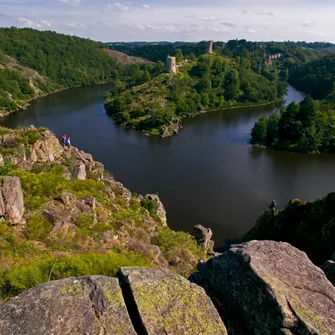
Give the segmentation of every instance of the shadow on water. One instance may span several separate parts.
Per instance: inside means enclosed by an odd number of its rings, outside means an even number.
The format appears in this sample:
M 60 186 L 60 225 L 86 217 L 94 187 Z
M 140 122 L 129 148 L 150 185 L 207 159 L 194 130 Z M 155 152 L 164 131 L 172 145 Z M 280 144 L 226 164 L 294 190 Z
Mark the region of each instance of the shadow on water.
M 319 197 L 335 189 L 335 155 L 306 155 L 252 147 L 248 143 L 254 122 L 262 115 L 267 115 L 280 110 L 280 106 L 267 106 L 212 112 L 185 121 L 184 126 L 179 135 L 165 139 L 157 137 L 145 138 L 142 132 L 124 129 L 116 124 L 104 111 L 103 102 L 105 94 L 111 86 L 106 84 L 64 91 L 32 102 L 27 111 L 12 114 L 2 120 L 1 125 L 10 127 L 34 125 L 48 127 L 58 135 L 65 133 L 71 136 L 74 145 L 92 154 L 96 160 L 103 162 L 110 172 L 134 192 L 141 193 L 158 193 L 167 209 L 169 224 L 173 229 L 191 231 L 194 224 L 202 224 L 211 228 L 217 248 L 236 241 L 253 226 L 255 220 L 269 204 L 275 198 L 280 209 L 292 198 L 298 197 L 309 200 Z M 304 95 L 290 87 L 287 97 L 287 103 L 303 99 Z

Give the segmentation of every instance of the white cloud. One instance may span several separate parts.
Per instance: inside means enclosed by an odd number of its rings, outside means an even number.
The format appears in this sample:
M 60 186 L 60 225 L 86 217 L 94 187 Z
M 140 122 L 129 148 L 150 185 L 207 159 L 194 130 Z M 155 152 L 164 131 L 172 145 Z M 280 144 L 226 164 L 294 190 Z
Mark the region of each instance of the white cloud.
M 306 20 L 301 24 L 305 27 L 312 27 L 316 25 L 316 23 L 308 20 Z
M 151 6 L 149 5 L 144 4 L 143 6 L 142 4 L 142 8 L 147 9 L 151 9 Z
M 22 26 L 27 27 L 35 28 L 40 29 L 47 29 L 47 28 L 52 26 L 52 23 L 48 21 L 44 20 L 33 21 L 28 19 L 24 17 L 19 17 L 18 19 L 17 17 L 17 22 L 21 24 Z
M 218 19 L 214 16 L 203 16 L 199 18 L 202 20 L 205 21 L 214 21 Z
M 130 10 L 130 4 L 128 3 L 124 3 L 116 2 L 115 1 L 114 6 L 117 10 L 122 12 L 126 12 Z
M 253 11 L 254 14 L 259 15 L 266 15 L 273 16 L 274 14 L 274 13 L 268 10 L 262 9 L 264 10 L 257 11 Z
M 72 23 L 67 23 L 66 26 L 72 28 L 77 29 L 82 28 L 87 29 L 87 27 L 83 24 L 75 22 L 70 22 Z
M 28 19 L 23 17 L 19 17 L 18 19 L 17 17 L 17 22 L 20 23 L 25 26 L 32 27 L 34 26 L 34 22 Z
M 227 28 L 223 27 L 213 27 L 209 28 L 210 31 L 217 32 L 228 32 L 229 30 Z
M 59 2 L 71 5 L 77 5 L 79 4 L 81 0 L 58 0 Z
M 178 32 L 178 28 L 173 25 L 167 25 L 165 26 L 164 27 L 164 31 L 169 32 Z
M 252 33 L 256 33 L 257 32 L 253 29 L 247 26 L 244 26 L 245 30 L 249 33 L 254 34 Z

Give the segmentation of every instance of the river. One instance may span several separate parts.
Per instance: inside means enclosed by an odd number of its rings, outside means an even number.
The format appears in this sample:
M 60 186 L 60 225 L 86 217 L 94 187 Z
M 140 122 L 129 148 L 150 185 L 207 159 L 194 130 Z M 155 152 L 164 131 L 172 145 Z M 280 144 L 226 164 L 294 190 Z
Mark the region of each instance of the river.
M 256 219 L 270 203 L 272 199 L 276 199 L 278 208 L 282 208 L 291 198 L 301 198 L 307 200 L 313 200 L 335 190 L 335 155 L 309 155 L 278 151 L 254 147 L 248 144 L 250 131 L 255 121 L 262 115 L 268 115 L 280 107 L 271 106 L 207 113 L 186 121 L 179 135 L 164 139 L 156 137 L 145 138 L 141 132 L 123 129 L 115 124 L 111 118 L 106 115 L 103 105 L 104 96 L 110 85 L 104 84 L 95 86 L 71 89 L 33 101 L 30 107 L 25 111 L 9 115 L 1 121 L 2 126 L 10 127 L 34 125 L 47 127 L 59 135 L 65 133 L 71 136 L 72 144 L 92 154 L 96 160 L 103 162 L 108 170 L 120 181 L 134 192 L 141 193 L 158 193 L 167 210 L 168 216 L 168 223 L 172 229 L 190 231 L 195 224 L 201 224 L 213 229 L 216 246 L 222 246 L 239 238 L 253 226 Z M 304 94 L 289 86 L 286 102 L 303 100 Z

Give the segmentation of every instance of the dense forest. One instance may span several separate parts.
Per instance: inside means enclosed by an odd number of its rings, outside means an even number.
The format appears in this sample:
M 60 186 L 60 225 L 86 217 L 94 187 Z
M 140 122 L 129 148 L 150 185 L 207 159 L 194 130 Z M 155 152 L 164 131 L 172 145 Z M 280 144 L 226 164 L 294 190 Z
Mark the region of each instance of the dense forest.
M 289 73 L 307 62 L 318 58 L 323 55 L 335 50 L 335 45 L 331 43 L 319 42 L 310 43 L 304 42 L 293 42 L 289 41 L 283 42 L 251 42 L 244 39 L 238 40 L 229 40 L 227 43 L 219 42 L 214 42 L 214 50 L 216 54 L 229 57 L 236 57 L 238 56 L 250 59 L 252 70 L 259 72 L 268 56 L 277 53 L 281 54 L 280 60 L 276 61 L 276 66 L 280 68 L 282 76 L 287 77 Z M 109 48 L 124 52 L 130 55 L 142 57 L 154 61 L 164 61 L 167 54 L 174 55 L 179 50 L 183 53 L 186 58 L 194 59 L 202 54 L 205 48 L 206 41 L 197 43 L 175 42 L 176 43 L 162 42 L 158 43 L 140 42 L 118 43 L 110 43 Z
M 281 149 L 303 152 L 335 152 L 335 55 L 328 55 L 308 63 L 295 70 L 290 77 L 290 82 L 299 89 L 308 93 L 314 97 L 322 100 L 313 100 L 310 96 L 306 98 L 299 104 L 293 103 L 282 109 L 280 113 L 271 115 L 270 117 L 263 117 L 258 120 L 252 130 L 251 135 L 252 136 L 251 143 L 264 145 Z
M 167 128 L 175 128 L 183 117 L 189 117 L 201 112 L 215 109 L 266 103 L 277 100 L 282 98 L 286 90 L 286 84 L 279 79 L 278 72 L 275 68 L 265 67 L 258 74 L 251 69 L 251 63 L 248 58 L 240 57 L 230 58 L 215 54 L 204 54 L 193 61 L 189 60 L 185 61 L 182 52 L 179 48 L 176 52 L 176 57 L 178 64 L 178 71 L 176 75 L 163 74 L 144 84 L 118 94 L 114 91 L 107 97 L 105 106 L 109 114 L 123 125 L 137 129 L 143 129 L 154 134 L 163 135 L 167 129 L 167 134 L 172 135 Z
M 92 84 L 108 81 L 115 81 L 116 89 L 141 84 L 147 81 L 164 70 L 164 64 L 160 62 L 156 64 L 120 64 L 105 51 L 106 45 L 102 43 L 76 37 L 59 34 L 49 31 L 43 32 L 31 29 L 0 28 L 0 111 L 5 112 L 25 107 L 27 101 L 42 95 L 53 92 L 59 89 Z
M 323 57 L 316 60 L 308 63 L 301 67 L 295 70 L 291 75 L 289 79 L 290 83 L 302 91 L 309 93 L 312 96 L 317 99 L 324 99 L 327 95 L 335 93 L 335 53 Z

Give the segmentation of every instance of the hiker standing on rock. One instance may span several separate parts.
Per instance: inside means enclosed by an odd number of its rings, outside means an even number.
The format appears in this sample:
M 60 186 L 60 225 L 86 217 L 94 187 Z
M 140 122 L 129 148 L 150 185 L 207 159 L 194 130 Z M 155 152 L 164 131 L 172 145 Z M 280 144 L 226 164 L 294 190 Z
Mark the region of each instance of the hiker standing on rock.
M 65 139 L 65 143 L 64 148 L 66 145 L 69 149 L 71 146 L 71 144 L 70 137 L 69 137 Z
M 65 147 L 65 143 L 67 138 L 66 134 L 62 135 L 60 138 L 60 142 L 63 143 L 64 148 Z

